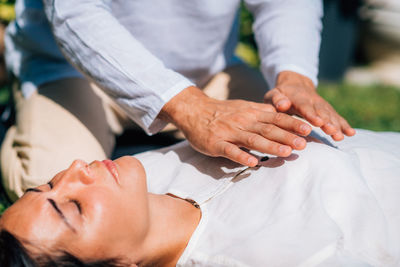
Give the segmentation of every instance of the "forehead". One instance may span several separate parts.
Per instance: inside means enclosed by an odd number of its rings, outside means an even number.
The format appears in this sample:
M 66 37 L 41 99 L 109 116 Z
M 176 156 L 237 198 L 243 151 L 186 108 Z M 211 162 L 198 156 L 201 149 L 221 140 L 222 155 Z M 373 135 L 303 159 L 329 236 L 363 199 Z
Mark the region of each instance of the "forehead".
M 53 211 L 51 206 L 46 199 L 40 196 L 40 194 L 30 193 L 24 196 L 9 208 L 4 213 L 0 220 L 0 227 L 6 230 L 24 240 L 31 242 L 39 241 L 44 244 L 48 245 L 52 245 L 57 242 L 63 237 L 68 237 L 68 229 L 64 224 L 59 216 Z

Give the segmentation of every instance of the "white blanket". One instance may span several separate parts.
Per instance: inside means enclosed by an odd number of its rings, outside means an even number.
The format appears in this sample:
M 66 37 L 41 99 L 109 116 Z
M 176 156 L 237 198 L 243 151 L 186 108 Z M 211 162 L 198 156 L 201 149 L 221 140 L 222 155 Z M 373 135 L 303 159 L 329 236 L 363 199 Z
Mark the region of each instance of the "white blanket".
M 328 145 L 310 142 L 304 151 L 296 151 L 288 158 L 271 157 L 257 168 L 253 168 L 242 172 L 245 168 L 220 158 L 210 158 L 193 151 L 186 142 L 158 151 L 147 152 L 137 156 L 145 166 L 148 177 L 148 186 L 150 191 L 156 193 L 169 193 L 194 200 L 201 206 L 202 218 L 187 247 L 179 261 L 178 266 L 400 266 L 400 133 L 380 133 L 358 130 L 357 136 L 338 142 L 332 142 Z M 322 133 L 317 131 L 312 134 L 323 140 Z

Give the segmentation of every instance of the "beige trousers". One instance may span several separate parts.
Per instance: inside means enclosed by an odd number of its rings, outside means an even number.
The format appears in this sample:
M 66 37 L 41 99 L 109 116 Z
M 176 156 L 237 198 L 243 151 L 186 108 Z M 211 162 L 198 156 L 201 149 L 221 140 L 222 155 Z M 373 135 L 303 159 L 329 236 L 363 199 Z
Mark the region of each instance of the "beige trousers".
M 9 129 L 2 145 L 0 158 L 3 184 L 10 198 L 14 200 L 21 196 L 26 189 L 46 183 L 58 172 L 68 167 L 74 159 L 81 159 L 90 162 L 94 160 L 100 160 L 110 157 L 115 145 L 115 136 L 121 133 L 123 129 L 132 124 L 118 106 L 93 84 L 84 79 L 72 78 L 48 83 L 42 86 L 28 98 L 24 98 L 18 88 L 14 92 L 17 113 L 16 118 L 16 124 Z M 267 85 L 259 72 L 244 65 L 236 65 L 214 76 L 204 88 L 204 92 L 210 96 L 219 99 L 246 99 L 261 102 L 267 89 Z

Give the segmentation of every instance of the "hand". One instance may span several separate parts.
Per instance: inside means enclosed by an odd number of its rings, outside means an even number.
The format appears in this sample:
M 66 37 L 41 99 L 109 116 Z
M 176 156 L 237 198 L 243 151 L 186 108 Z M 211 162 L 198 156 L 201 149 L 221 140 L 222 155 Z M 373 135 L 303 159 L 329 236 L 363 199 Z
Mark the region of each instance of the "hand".
M 355 130 L 351 127 L 346 120 L 337 113 L 331 105 L 320 96 L 317 93 L 311 80 L 306 77 L 291 71 L 284 71 L 279 74 L 275 88 L 266 93 L 264 99 L 265 103 L 272 103 L 276 108 L 278 112 L 285 112 L 298 115 L 304 118 L 313 125 L 319 127 L 327 134 L 331 136 L 333 140 L 338 141 L 343 139 L 344 135 L 351 136 L 355 135 Z
M 218 100 L 207 97 L 201 90 L 195 87 L 189 87 L 170 100 L 163 108 L 159 115 L 161 119 L 174 123 L 184 134 L 194 149 L 202 153 L 214 157 L 221 156 L 241 164 L 252 167 L 258 164 L 257 158 L 239 148 L 241 147 L 284 157 L 291 155 L 292 148 L 299 150 L 305 148 L 306 140 L 298 135 L 307 136 L 311 131 L 311 126 L 284 113 L 277 113 L 272 105 L 239 100 Z

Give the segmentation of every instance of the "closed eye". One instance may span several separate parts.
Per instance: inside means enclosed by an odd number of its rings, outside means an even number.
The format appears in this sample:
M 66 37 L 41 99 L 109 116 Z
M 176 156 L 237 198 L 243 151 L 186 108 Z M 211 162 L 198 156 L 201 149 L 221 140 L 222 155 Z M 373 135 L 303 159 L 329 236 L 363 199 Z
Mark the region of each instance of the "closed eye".
M 71 202 L 73 202 L 76 206 L 80 214 L 82 214 L 82 210 L 80 202 L 76 200 L 72 200 Z

